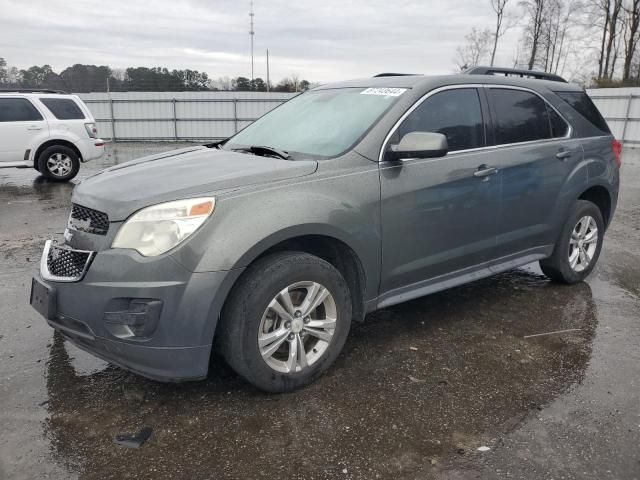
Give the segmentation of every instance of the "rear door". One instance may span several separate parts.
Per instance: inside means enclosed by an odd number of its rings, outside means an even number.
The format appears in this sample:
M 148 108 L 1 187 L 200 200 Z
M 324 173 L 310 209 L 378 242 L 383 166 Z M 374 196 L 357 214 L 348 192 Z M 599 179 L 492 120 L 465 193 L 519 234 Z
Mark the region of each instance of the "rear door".
M 450 152 L 442 158 L 420 159 L 408 159 L 399 164 L 385 161 L 381 163 L 381 173 L 383 252 L 381 290 L 381 306 L 386 300 L 406 294 L 408 299 L 418 289 L 443 280 L 450 273 L 462 274 L 464 270 L 487 261 L 489 253 L 495 248 L 500 197 L 500 173 L 492 168 L 493 154 L 486 146 L 485 114 L 479 88 L 472 86 L 447 88 L 430 94 L 409 113 L 389 139 L 386 148 L 398 143 L 401 137 L 413 131 L 435 132 L 447 135 Z
M 584 156 L 580 139 L 571 138 L 571 128 L 556 110 L 534 91 L 516 87 L 490 86 L 485 88 L 492 115 L 496 148 L 491 161 L 502 173 L 502 209 L 500 216 L 496 256 L 505 257 L 515 254 L 538 254 L 541 247 L 554 245 L 558 225 L 554 225 L 554 213 L 570 174 Z
M 19 162 L 24 160 L 26 150 L 31 148 L 33 138 L 40 135 L 49 127 L 41 114 L 37 109 L 27 98 L 21 97 L 8 97 L 2 96 L 0 99 L 0 162 Z
M 38 99 L 52 114 L 52 118 L 49 119 L 49 124 L 52 134 L 58 131 L 63 133 L 69 131 L 81 138 L 88 138 L 84 123 L 86 117 L 85 113 L 79 104 L 71 97 L 51 96 L 43 96 Z

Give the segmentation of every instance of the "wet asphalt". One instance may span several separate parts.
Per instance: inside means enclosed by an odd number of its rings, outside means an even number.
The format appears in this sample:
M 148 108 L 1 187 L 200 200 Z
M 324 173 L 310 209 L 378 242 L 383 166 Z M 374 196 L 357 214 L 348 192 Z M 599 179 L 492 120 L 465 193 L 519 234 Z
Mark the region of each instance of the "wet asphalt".
M 31 276 L 37 269 L 43 241 L 61 236 L 67 221 L 72 185 L 46 183 L 34 170 L 0 169 L 0 479 L 124 479 L 128 478 L 229 479 L 467 479 L 502 478 L 525 479 L 640 479 L 640 151 L 626 150 L 623 160 L 621 194 L 617 213 L 606 237 L 599 265 L 587 282 L 572 286 L 552 284 L 533 265 L 371 314 L 353 329 L 340 359 L 316 384 L 294 394 L 268 395 L 254 390 L 217 359 L 207 381 L 176 385 L 152 382 L 101 361 L 63 341 L 27 303 Z M 149 153 L 180 147 L 176 144 L 115 144 L 102 160 L 83 165 L 79 179 L 107 166 Z M 137 450 L 115 444 L 116 434 L 139 432 L 144 426 L 153 429 L 150 438 Z

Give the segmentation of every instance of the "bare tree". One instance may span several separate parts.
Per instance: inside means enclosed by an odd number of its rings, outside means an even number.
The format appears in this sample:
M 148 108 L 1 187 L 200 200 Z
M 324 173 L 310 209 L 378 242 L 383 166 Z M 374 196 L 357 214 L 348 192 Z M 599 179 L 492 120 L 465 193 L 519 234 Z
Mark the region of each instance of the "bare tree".
M 525 27 L 524 31 L 526 40 L 530 50 L 528 65 L 528 70 L 532 70 L 538 59 L 540 46 L 545 23 L 545 17 L 547 8 L 548 0 L 521 0 L 520 3 L 525 15 Z
M 637 47 L 640 22 L 640 0 L 631 0 L 624 8 L 625 23 L 624 44 L 624 55 L 623 78 L 624 81 L 628 81 L 631 77 L 631 69 Z
M 495 30 L 493 34 L 493 46 L 490 61 L 490 66 L 494 66 L 495 57 L 499 38 L 501 37 L 511 28 L 517 23 L 517 19 L 505 16 L 505 9 L 510 0 L 490 0 L 491 6 L 496 15 L 496 23 Z
M 457 47 L 455 61 L 461 71 L 474 66 L 478 66 L 483 60 L 489 56 L 492 34 L 489 29 L 480 30 L 475 27 L 473 27 L 470 33 L 465 36 L 465 45 Z
M 615 63 L 615 50 L 616 36 L 620 34 L 617 30 L 618 26 L 618 19 L 622 6 L 622 0 L 613 0 L 611 3 L 611 12 L 609 16 L 608 39 L 606 48 L 605 61 L 603 69 L 604 77 L 610 79 L 613 75 L 613 71 Z

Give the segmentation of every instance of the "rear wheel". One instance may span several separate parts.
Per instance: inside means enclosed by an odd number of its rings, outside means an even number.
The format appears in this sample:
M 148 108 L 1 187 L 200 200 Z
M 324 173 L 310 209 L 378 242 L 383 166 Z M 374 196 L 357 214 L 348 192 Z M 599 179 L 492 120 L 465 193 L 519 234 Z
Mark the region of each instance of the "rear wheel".
M 550 258 L 540 261 L 540 265 L 543 273 L 555 281 L 571 284 L 584 280 L 592 271 L 598 260 L 602 245 L 604 233 L 604 223 L 601 211 L 595 204 L 584 200 L 578 200 L 573 207 L 561 234 L 555 246 L 553 254 Z
M 39 156 L 37 164 L 37 170 L 47 178 L 56 181 L 69 181 L 77 175 L 80 165 L 79 157 L 75 151 L 68 147 L 60 145 L 55 145 L 45 149 Z
M 232 293 L 223 311 L 219 341 L 225 358 L 234 370 L 258 388 L 270 392 L 282 392 L 294 390 L 310 383 L 320 376 L 334 361 L 342 349 L 349 331 L 352 311 L 350 291 L 340 272 L 328 262 L 309 254 L 300 252 L 286 252 L 267 256 L 250 266 Z

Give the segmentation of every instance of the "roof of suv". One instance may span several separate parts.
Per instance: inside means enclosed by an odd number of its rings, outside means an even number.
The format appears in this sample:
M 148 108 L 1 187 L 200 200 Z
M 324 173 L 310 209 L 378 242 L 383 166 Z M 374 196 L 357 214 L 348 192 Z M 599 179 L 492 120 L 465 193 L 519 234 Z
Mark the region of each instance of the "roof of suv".
M 5 94 L 9 95 L 20 94 L 46 94 L 67 95 L 71 95 L 67 92 L 61 91 L 62 90 L 41 89 L 17 88 L 10 89 L 0 89 L 0 95 Z
M 407 88 L 419 90 L 428 90 L 442 86 L 461 84 L 495 84 L 509 86 L 518 86 L 538 90 L 541 86 L 554 91 L 583 91 L 583 88 L 576 84 L 555 81 L 502 76 L 498 75 L 480 75 L 458 74 L 456 75 L 433 76 L 415 75 L 406 75 L 386 76 L 357 79 L 327 84 L 316 88 L 318 89 L 379 87 L 398 88 Z

